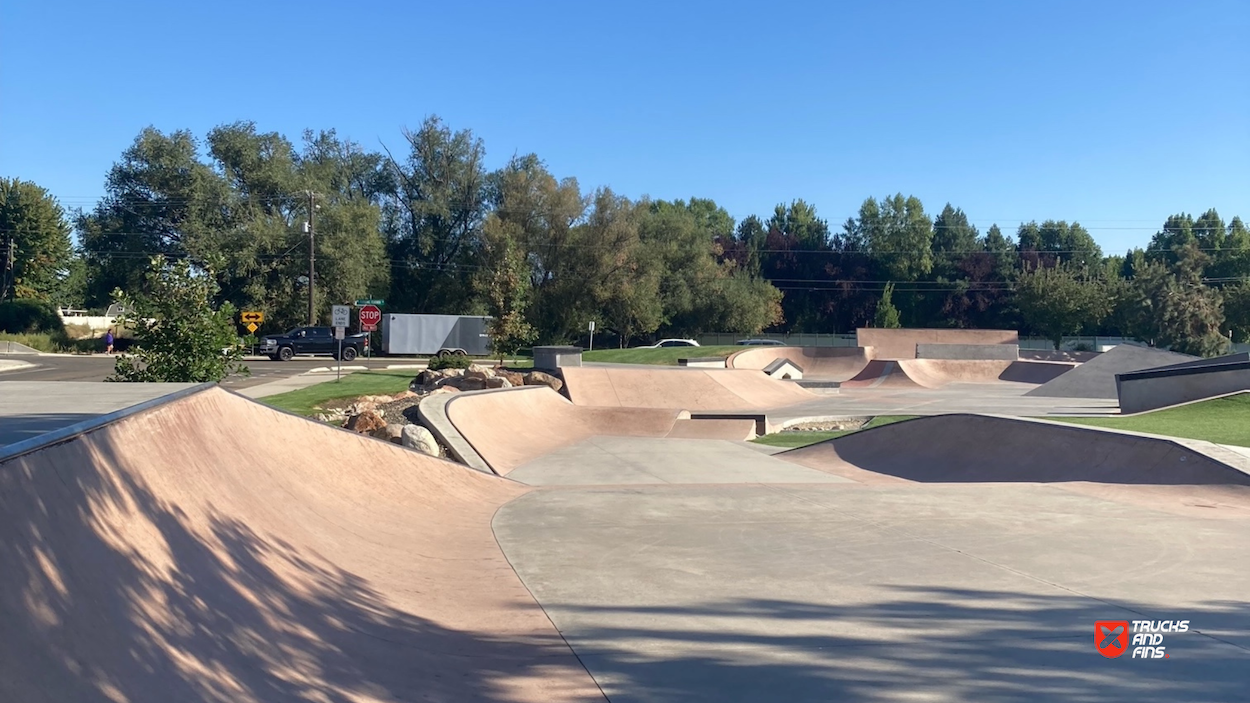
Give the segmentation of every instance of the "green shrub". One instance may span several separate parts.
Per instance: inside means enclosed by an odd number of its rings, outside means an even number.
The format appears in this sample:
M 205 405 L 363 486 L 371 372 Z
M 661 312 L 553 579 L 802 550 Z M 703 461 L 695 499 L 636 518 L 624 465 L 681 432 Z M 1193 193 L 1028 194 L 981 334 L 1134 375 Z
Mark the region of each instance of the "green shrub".
M 43 301 L 28 299 L 19 299 L 0 303 L 0 331 L 17 334 L 38 333 L 45 333 L 64 336 L 64 326 L 57 309 L 53 304 Z
M 466 355 L 447 355 L 449 356 L 435 357 L 430 360 L 428 366 L 429 370 L 441 370 L 450 368 L 461 369 L 466 369 L 474 363 L 474 359 Z

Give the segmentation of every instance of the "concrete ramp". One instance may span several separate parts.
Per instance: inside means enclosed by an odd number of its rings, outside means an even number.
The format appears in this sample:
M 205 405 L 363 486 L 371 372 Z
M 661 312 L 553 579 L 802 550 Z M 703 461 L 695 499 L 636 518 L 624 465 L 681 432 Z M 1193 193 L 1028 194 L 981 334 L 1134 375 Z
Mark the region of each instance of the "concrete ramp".
M 488 475 L 273 410 L 212 388 L 0 462 L 0 700 L 26 703 L 216 701 L 573 701 L 605 699 L 518 577 L 496 544 L 489 521 L 499 507 L 528 489 Z
M 1249 462 L 1208 443 L 1182 442 L 1159 437 L 1039 421 L 980 415 L 940 415 L 886 425 L 773 456 L 866 483 L 910 482 L 1092 482 L 1118 484 L 1250 486 Z
M 1197 357 L 1151 348 L 1126 345 L 1119 345 L 1045 384 L 1029 391 L 1026 396 L 1117 399 L 1116 375 L 1153 368 L 1195 361 Z
M 911 388 L 924 387 L 910 377 L 897 361 L 872 360 L 854 377 L 842 382 L 842 387 L 851 388 Z
M 760 371 L 736 369 L 704 369 L 597 367 L 566 368 L 561 369 L 570 399 L 575 405 L 602 407 L 654 408 L 692 411 L 757 411 L 788 406 L 810 401 L 819 397 L 791 382 L 771 379 Z
M 836 381 L 846 381 L 860 373 L 872 358 L 873 350 L 869 348 L 855 347 L 790 347 L 760 346 L 748 348 L 732 354 L 726 361 L 727 368 L 761 370 L 780 359 L 788 359 L 803 368 L 805 378 Z
M 503 475 L 522 464 L 593 436 L 607 435 L 642 437 L 664 437 L 670 434 L 679 420 L 689 421 L 689 412 L 658 408 L 592 407 L 575 405 L 548 387 L 527 387 L 518 389 L 458 395 L 446 404 L 447 416 L 456 429 L 496 473 Z M 723 431 L 715 422 L 708 431 Z M 689 429 L 683 429 L 681 436 L 694 436 Z

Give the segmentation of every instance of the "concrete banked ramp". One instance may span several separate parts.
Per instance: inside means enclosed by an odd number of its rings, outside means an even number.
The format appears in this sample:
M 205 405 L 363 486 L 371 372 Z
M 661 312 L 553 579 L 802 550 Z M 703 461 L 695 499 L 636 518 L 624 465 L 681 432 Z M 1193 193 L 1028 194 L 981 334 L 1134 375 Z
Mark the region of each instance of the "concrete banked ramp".
M 919 482 L 1092 482 L 1117 484 L 1250 486 L 1250 475 L 1226 462 L 1247 463 L 1237 455 L 1207 443 L 1160 438 L 1047 422 L 990 416 L 957 414 L 927 417 L 891 424 L 776 455 L 791 462 L 870 483 L 901 480 Z
M 754 437 L 754 420 L 690 420 L 687 412 L 663 408 L 615 407 L 586 407 L 573 404 L 547 387 L 529 387 L 512 390 L 475 393 L 456 396 L 446 405 L 448 418 L 460 433 L 496 473 L 504 475 L 520 465 L 593 436 L 671 437 L 744 440 Z
M 1153 368 L 1195 361 L 1197 357 L 1151 348 L 1126 345 L 1119 345 L 1080 365 L 1070 372 L 1027 392 L 1027 396 L 1117 399 L 1116 375 Z
M 872 360 L 872 350 L 859 347 L 801 347 L 759 346 L 745 349 L 729 356 L 726 361 L 727 368 L 761 370 L 778 359 L 788 359 L 802 367 L 805 377 L 840 381 L 853 378 Z
M 940 388 L 952 383 L 991 383 L 1006 381 L 1039 384 L 1045 383 L 1071 370 L 1076 364 L 1027 360 L 1023 361 L 903 358 L 897 359 L 877 359 L 873 347 L 840 348 L 820 347 L 756 347 L 732 354 L 727 361 L 728 367 L 738 369 L 762 369 L 776 359 L 790 359 L 804 369 L 804 378 L 836 381 L 849 388 L 863 387 L 878 388 Z
M 778 408 L 810 401 L 818 396 L 791 382 L 776 380 L 758 371 L 735 369 L 704 369 L 597 367 L 561 368 L 570 399 L 579 406 L 659 408 L 697 412 L 735 411 L 748 412 Z
M 461 701 L 604 701 L 599 690 L 506 561 L 492 534 L 490 518 L 501 505 L 527 491 L 522 486 L 377 441 L 283 414 L 214 388 L 129 417 L 74 438 L 0 462 L 0 701 L 87 701 Z

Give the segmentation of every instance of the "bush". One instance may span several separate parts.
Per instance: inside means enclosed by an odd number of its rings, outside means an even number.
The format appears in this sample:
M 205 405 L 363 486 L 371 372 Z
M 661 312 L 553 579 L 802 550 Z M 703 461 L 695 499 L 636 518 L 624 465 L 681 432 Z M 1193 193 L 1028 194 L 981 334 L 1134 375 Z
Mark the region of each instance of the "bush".
M 27 299 L 20 299 L 0 303 L 0 331 L 16 334 L 43 333 L 64 336 L 64 326 L 56 307 L 49 302 Z
M 447 356 L 435 357 L 430 360 L 428 366 L 429 370 L 441 370 L 450 368 L 461 369 L 467 369 L 474 363 L 474 359 L 466 355 L 449 355 Z

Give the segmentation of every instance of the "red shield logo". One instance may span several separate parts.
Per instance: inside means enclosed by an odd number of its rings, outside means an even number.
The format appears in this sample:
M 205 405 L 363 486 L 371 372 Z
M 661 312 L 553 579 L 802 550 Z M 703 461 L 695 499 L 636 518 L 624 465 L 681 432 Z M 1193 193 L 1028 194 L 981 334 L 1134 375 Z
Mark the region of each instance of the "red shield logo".
M 1099 653 L 1108 658 L 1115 658 L 1121 656 L 1127 649 L 1130 626 L 1128 621 L 1095 621 L 1094 644 Z

